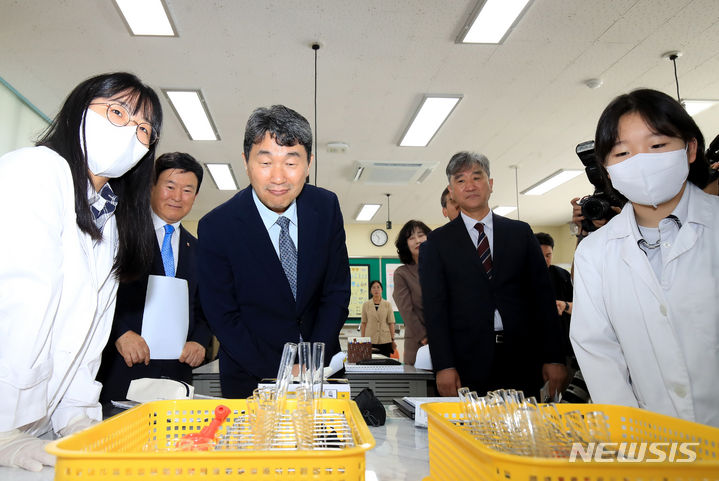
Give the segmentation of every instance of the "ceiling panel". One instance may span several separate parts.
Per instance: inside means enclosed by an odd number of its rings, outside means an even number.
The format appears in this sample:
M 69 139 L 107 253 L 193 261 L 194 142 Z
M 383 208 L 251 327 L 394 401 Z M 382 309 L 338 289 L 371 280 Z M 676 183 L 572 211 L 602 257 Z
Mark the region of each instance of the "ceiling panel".
M 346 220 L 351 222 L 361 202 L 386 203 L 385 191 L 391 193 L 391 215 L 396 225 L 417 217 L 430 224 L 443 223 L 438 198 L 447 181 L 443 171 L 449 158 L 459 150 L 477 150 L 489 156 L 495 181 L 491 205 L 515 203 L 515 171 L 509 166 L 516 165 L 519 191 L 558 169 L 581 167 L 573 151 L 576 144 L 592 137 L 599 113 L 615 95 L 645 85 L 675 94 L 672 64 L 660 56 L 666 50 L 679 49 L 685 54 L 677 61 L 682 96 L 719 99 L 719 10 L 715 0 L 535 0 L 502 45 L 461 45 L 453 42 L 476 1 L 394 0 L 278 0 L 261 2 L 245 0 L 165 0 L 179 34 L 178 38 L 131 37 L 111 0 L 0 0 L 0 75 L 51 117 L 71 88 L 81 80 L 98 72 L 127 69 L 157 89 L 175 87 L 201 89 L 223 140 L 216 142 L 191 142 L 163 98 L 166 116 L 159 151 L 187 151 L 203 162 L 230 162 L 241 186 L 248 184 L 241 156 L 245 121 L 254 108 L 282 102 L 305 115 L 314 125 L 313 98 L 314 40 L 323 44 L 318 53 L 318 184 L 338 193 Z M 427 148 L 398 148 L 398 141 L 424 93 L 461 93 L 465 97 Z M 352 183 L 353 165 L 357 160 L 441 162 L 422 184 L 384 187 Z M 569 198 L 591 192 L 591 185 L 581 176 L 541 197 L 520 197 L 520 218 L 538 225 L 561 224 L 570 220 Z M 189 218 L 195 220 L 234 193 L 218 191 L 207 181 Z M 719 133 L 719 107 L 696 117 L 709 140 Z M 339 140 L 351 145 L 347 153 L 327 153 L 326 143 Z M 592 91 L 583 82 L 601 76 L 605 85 Z M 385 206 L 374 217 L 379 224 L 386 220 Z

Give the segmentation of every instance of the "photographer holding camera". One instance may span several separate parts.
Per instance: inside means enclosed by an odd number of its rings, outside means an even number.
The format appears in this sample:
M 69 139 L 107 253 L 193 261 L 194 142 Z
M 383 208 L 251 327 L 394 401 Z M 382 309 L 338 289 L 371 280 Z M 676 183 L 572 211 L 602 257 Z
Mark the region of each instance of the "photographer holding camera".
M 576 148 L 576 152 L 585 168 L 585 172 L 589 181 L 594 185 L 595 189 L 593 194 L 585 197 L 572 199 L 573 213 L 572 221 L 577 228 L 573 231 L 578 239 L 578 243 L 589 234 L 605 224 L 613 217 L 621 211 L 621 207 L 626 203 L 626 198 L 614 189 L 604 173 L 604 167 L 596 161 L 594 149 L 594 140 L 579 143 Z
M 714 195 L 719 195 L 719 135 L 717 135 L 711 143 L 705 154 L 707 160 L 710 165 L 710 171 L 708 181 L 703 188 L 704 192 Z
M 594 402 L 639 407 L 664 414 L 719 427 L 719 302 L 719 283 L 715 275 L 719 268 L 719 198 L 705 193 L 698 187 L 706 184 L 709 170 L 704 154 L 704 139 L 697 125 L 680 104 L 666 94 L 654 90 L 642 89 L 618 97 L 611 102 L 599 119 L 595 139 L 597 168 L 628 201 L 619 214 L 580 244 L 575 254 L 574 303 L 570 336 L 579 365 Z

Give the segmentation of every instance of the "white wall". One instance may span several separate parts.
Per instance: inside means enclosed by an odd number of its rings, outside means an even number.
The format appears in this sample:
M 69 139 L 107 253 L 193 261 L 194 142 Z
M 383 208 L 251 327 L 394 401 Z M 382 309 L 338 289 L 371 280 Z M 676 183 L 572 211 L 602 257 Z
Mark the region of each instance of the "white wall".
M 35 141 L 47 126 L 48 124 L 45 120 L 22 100 L 0 79 L 0 155 L 21 147 L 34 145 Z

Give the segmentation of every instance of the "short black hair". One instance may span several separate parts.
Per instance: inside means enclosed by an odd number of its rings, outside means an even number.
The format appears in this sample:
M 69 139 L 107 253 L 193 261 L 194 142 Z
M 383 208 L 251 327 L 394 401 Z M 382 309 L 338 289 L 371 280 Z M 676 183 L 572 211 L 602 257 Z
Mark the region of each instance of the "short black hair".
M 539 233 L 535 233 L 535 236 L 538 241 L 540 245 L 545 245 L 550 246 L 553 250 L 554 246 L 554 241 L 550 234 L 542 232 L 537 232 Z
M 417 228 L 426 234 L 427 236 L 432 230 L 424 223 L 418 220 L 410 220 L 402 227 L 397 236 L 395 243 L 399 257 L 402 263 L 407 264 L 414 264 L 414 260 L 407 244 L 407 240 Z
M 307 119 L 295 111 L 282 105 L 274 105 L 268 108 L 261 107 L 254 110 L 247 122 L 244 139 L 243 149 L 246 161 L 249 160 L 250 151 L 253 145 L 261 142 L 266 133 L 270 134 L 277 144 L 281 146 L 293 146 L 299 144 L 306 149 L 308 164 L 312 151 L 313 137 L 311 127 Z
M 448 187 L 445 187 L 445 188 L 442 193 L 441 198 L 441 206 L 442 208 L 446 208 L 447 206 L 447 197 L 449 196 L 449 192 Z
M 200 187 L 203 177 L 203 170 L 202 166 L 194 157 L 189 154 L 181 152 L 164 153 L 156 159 L 154 168 L 153 185 L 155 185 L 161 173 L 166 170 L 171 169 L 176 169 L 195 174 L 198 182 L 195 194 L 199 193 Z
M 629 93 L 618 96 L 603 111 L 598 122 L 595 137 L 595 157 L 600 170 L 605 177 L 605 181 L 609 181 L 605 168 L 606 158 L 616 143 L 618 136 L 618 127 L 621 117 L 629 113 L 638 113 L 653 132 L 671 137 L 680 138 L 686 143 L 695 138 L 697 142 L 696 160 L 689 166 L 688 180 L 697 186 L 701 187 L 707 184 L 709 169 L 705 156 L 705 143 L 704 138 L 699 128 L 693 119 L 679 102 L 665 93 L 650 89 L 638 89 Z

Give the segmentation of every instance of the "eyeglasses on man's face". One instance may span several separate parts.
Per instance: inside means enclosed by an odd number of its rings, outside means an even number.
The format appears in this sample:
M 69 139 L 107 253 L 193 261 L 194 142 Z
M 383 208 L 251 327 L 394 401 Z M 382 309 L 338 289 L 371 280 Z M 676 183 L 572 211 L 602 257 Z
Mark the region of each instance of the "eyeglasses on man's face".
M 126 126 L 132 121 L 131 116 L 126 107 L 119 103 L 114 103 L 96 102 L 89 105 L 107 105 L 106 115 L 107 119 L 115 126 L 122 127 Z M 145 122 L 137 123 L 136 134 L 139 141 L 143 144 L 148 147 L 158 141 L 158 136 L 156 132 L 149 123 Z

